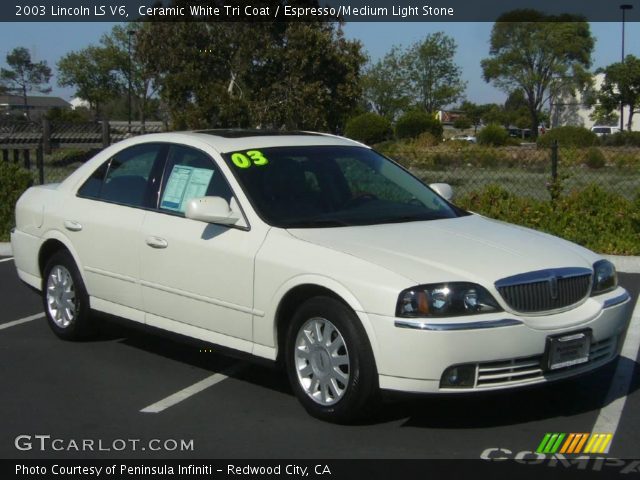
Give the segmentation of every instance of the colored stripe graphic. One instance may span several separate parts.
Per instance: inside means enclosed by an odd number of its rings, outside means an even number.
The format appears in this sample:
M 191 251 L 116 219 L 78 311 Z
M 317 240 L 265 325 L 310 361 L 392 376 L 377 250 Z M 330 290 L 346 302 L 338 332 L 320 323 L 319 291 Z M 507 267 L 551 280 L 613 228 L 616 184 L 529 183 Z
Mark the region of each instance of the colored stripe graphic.
M 584 453 L 608 453 L 613 435 L 610 433 L 572 433 L 568 434 L 562 433 L 546 433 L 541 442 L 536 450 L 537 453 L 553 454 L 558 453 L 565 454 L 578 454 L 582 452 L 584 446 Z
M 560 446 L 562 441 L 565 437 L 566 433 L 547 433 L 538 447 L 536 451 L 539 453 L 556 453 L 556 452 Z
M 537 453 L 543 453 L 546 445 L 551 436 L 551 434 L 550 433 L 546 433 L 541 442 L 536 450 Z
M 601 434 L 593 434 L 590 439 L 585 449 L 585 453 L 608 453 L 608 447 L 612 438 L 612 434 L 607 434 L 603 433 Z
M 576 434 L 574 433 L 570 433 L 568 437 L 559 453 L 568 453 L 569 448 L 574 440 L 576 436 Z

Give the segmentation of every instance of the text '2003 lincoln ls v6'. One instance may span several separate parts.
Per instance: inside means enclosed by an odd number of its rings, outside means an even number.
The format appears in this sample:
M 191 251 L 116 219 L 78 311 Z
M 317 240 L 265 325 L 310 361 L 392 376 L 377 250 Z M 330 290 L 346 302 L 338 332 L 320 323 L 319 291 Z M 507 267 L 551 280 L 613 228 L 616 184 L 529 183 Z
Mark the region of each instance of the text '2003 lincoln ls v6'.
M 448 184 L 426 185 L 396 163 L 357 142 L 323 133 L 217 130 L 137 136 L 105 149 L 59 184 L 29 188 L 18 201 L 12 246 L 20 279 L 40 291 L 51 330 L 66 340 L 90 335 L 96 321 L 91 311 L 99 311 L 284 364 L 297 397 L 312 416 L 343 423 L 366 413 L 382 390 L 433 393 L 472 392 L 520 387 L 583 374 L 617 358 L 631 317 L 631 296 L 617 284 L 615 266 L 585 248 L 545 234 L 485 218 L 454 206 Z

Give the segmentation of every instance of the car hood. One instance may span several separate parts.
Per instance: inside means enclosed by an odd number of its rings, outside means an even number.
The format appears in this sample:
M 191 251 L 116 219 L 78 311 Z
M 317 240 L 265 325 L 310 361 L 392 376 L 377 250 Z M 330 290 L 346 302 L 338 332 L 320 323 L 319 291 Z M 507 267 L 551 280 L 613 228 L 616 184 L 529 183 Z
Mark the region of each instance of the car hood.
M 351 255 L 378 265 L 410 279 L 417 284 L 445 281 L 470 281 L 491 285 L 498 279 L 521 273 L 559 267 L 590 267 L 599 257 L 587 249 L 550 235 L 476 215 L 450 219 L 349 227 L 309 229 L 290 229 L 290 233 L 299 239 Z

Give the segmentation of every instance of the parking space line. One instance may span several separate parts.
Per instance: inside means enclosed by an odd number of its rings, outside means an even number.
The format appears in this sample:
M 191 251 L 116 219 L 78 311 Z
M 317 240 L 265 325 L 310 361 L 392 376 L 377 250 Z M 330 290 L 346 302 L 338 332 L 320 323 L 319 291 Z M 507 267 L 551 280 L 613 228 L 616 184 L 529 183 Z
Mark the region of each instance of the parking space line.
M 35 320 L 42 318 L 44 318 L 45 314 L 43 313 L 38 313 L 24 318 L 9 322 L 1 324 L 0 325 L 0 330 L 6 329 L 15 326 Z
M 11 261 L 13 260 L 13 257 L 8 257 L 10 258 L 6 258 L 0 259 L 0 263 Z
M 615 442 L 615 436 L 631 384 L 632 379 L 640 344 L 640 300 L 637 300 L 632 316 L 630 324 L 624 344 L 620 355 L 626 359 L 619 359 L 612 382 L 605 401 L 605 406 L 601 409 L 592 431 L 600 433 L 613 433 Z
M 241 364 L 236 364 L 221 373 L 217 373 L 210 376 L 167 397 L 140 410 L 141 413 L 158 413 L 163 411 L 220 382 L 224 380 L 241 369 L 243 365 Z

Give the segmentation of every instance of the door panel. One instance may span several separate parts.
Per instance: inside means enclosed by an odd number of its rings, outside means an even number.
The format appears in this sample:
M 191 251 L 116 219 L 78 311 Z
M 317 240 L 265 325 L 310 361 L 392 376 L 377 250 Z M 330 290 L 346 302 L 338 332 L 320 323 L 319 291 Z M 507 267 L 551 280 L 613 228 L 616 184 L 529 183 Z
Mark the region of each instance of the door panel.
M 62 210 L 62 222 L 68 236 L 72 241 L 82 262 L 90 295 L 138 310 L 143 309 L 139 278 L 140 270 L 141 230 L 146 209 L 153 206 L 153 191 L 157 193 L 160 175 L 158 169 L 162 166 L 167 148 L 164 144 L 141 144 L 123 149 L 98 168 L 78 191 L 77 198 Z
M 147 312 L 198 327 L 247 340 L 252 339 L 253 275 L 254 257 L 264 237 L 257 238 L 254 232 L 214 225 L 162 213 L 149 212 L 144 220 L 143 230 L 145 239 L 141 254 L 142 265 L 141 282 L 144 305 Z M 166 248 L 157 248 L 147 245 L 146 240 L 151 237 L 164 240 Z
M 172 145 L 169 149 L 163 176 L 163 184 L 158 200 L 158 211 L 148 212 L 144 219 L 140 278 L 145 311 L 158 316 L 249 341 L 252 337 L 253 287 L 254 258 L 266 234 L 266 229 L 260 233 L 259 229 L 237 228 L 210 224 L 185 218 L 184 213 L 188 200 L 202 196 L 219 196 L 228 201 L 233 200 L 233 194 L 226 180 L 213 160 L 202 151 L 184 146 Z
M 142 309 L 140 288 L 138 283 L 141 229 L 145 212 L 144 210 L 80 198 L 64 209 L 66 218 L 81 225 L 81 230 L 67 232 L 83 264 L 88 291 L 90 295 L 133 308 Z M 117 224 L 117 230 L 113 228 Z

